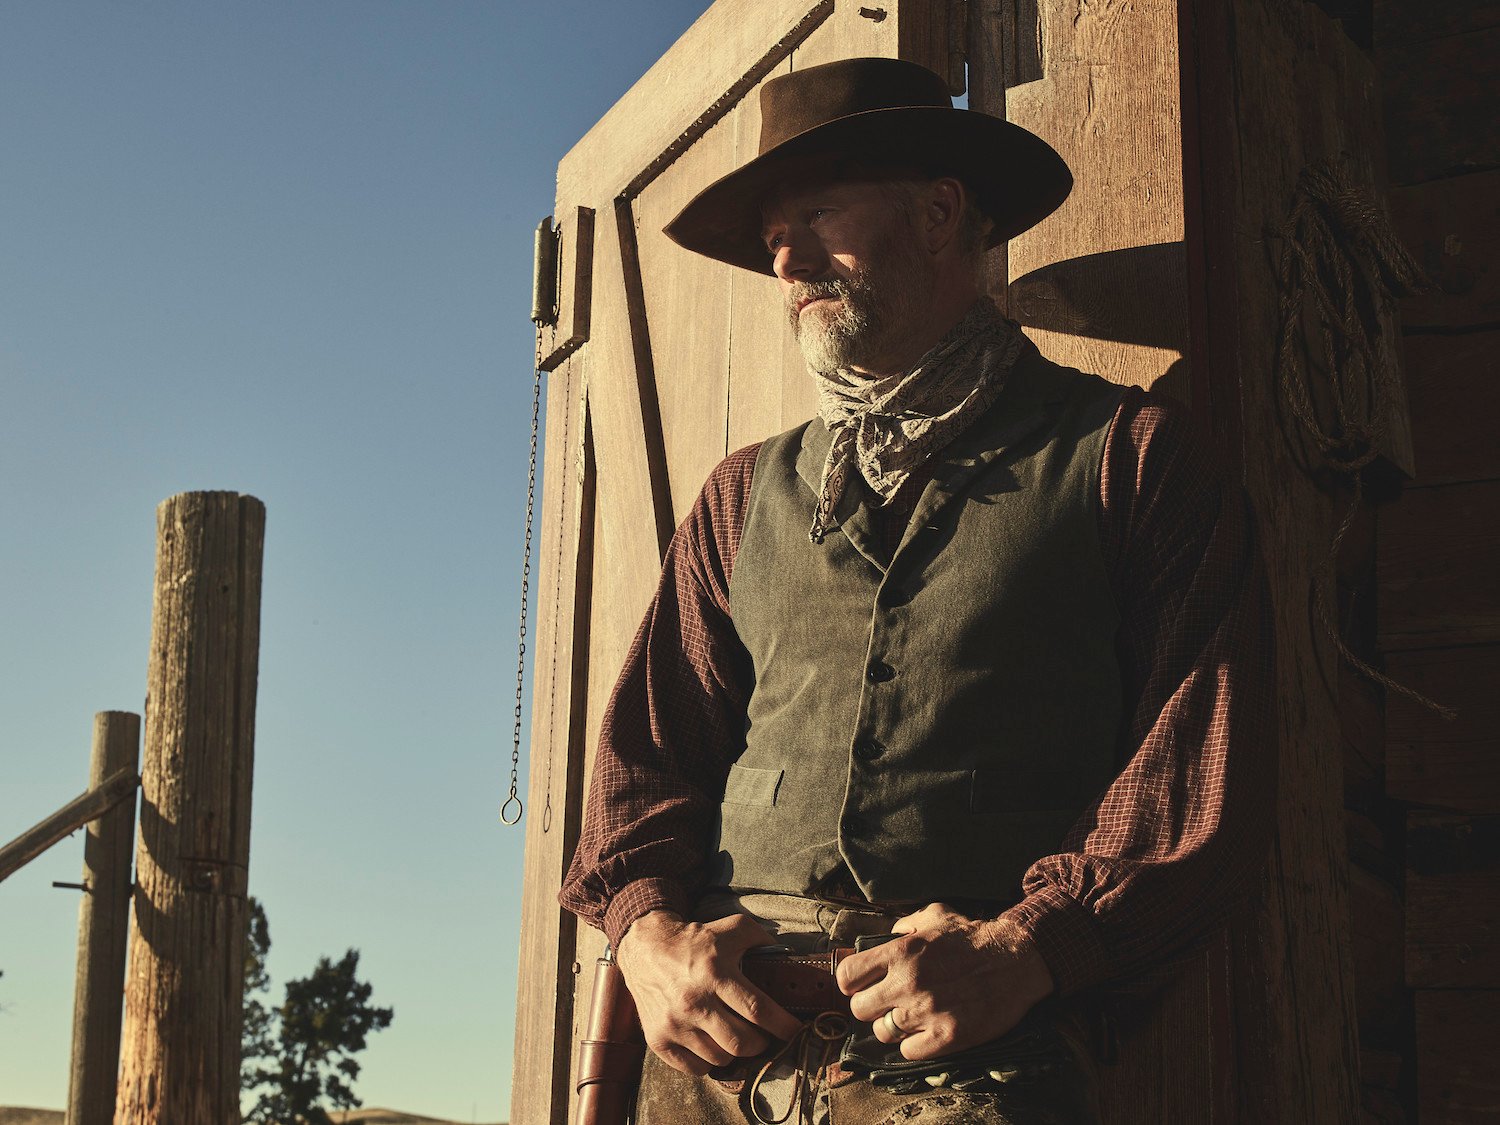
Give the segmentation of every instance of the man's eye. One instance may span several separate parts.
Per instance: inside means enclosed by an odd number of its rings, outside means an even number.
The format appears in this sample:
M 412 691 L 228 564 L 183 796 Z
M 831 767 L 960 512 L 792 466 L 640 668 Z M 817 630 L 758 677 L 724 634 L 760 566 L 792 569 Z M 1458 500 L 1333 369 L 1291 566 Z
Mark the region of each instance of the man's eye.
M 782 243 L 783 239 L 781 235 L 773 235 L 766 239 L 766 243 L 767 249 L 773 252 L 778 249 Z

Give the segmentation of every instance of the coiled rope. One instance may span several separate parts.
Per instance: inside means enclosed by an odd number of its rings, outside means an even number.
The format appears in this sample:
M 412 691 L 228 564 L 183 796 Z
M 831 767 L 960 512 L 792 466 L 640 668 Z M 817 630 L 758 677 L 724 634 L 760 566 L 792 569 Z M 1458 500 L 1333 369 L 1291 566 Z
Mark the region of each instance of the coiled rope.
M 1339 550 L 1363 499 L 1363 469 L 1377 457 L 1401 389 L 1394 363 L 1382 363 L 1375 352 L 1382 318 L 1401 297 L 1432 289 L 1431 281 L 1396 236 L 1387 217 L 1366 191 L 1350 182 L 1343 156 L 1335 156 L 1303 169 L 1288 218 L 1279 232 L 1280 335 L 1277 358 L 1280 385 L 1291 410 L 1311 437 L 1325 465 L 1349 481 L 1354 497 L 1333 538 L 1324 574 L 1332 582 Z M 1354 653 L 1344 641 L 1323 592 L 1323 582 L 1315 579 L 1312 590 L 1317 614 L 1343 659 L 1369 679 L 1408 697 L 1451 720 L 1456 712 L 1382 673 Z M 1328 426 L 1320 420 L 1310 387 L 1309 371 L 1314 335 L 1321 345 L 1320 370 L 1327 380 L 1334 419 Z M 1316 318 L 1316 332 L 1310 334 L 1305 321 L 1310 311 Z

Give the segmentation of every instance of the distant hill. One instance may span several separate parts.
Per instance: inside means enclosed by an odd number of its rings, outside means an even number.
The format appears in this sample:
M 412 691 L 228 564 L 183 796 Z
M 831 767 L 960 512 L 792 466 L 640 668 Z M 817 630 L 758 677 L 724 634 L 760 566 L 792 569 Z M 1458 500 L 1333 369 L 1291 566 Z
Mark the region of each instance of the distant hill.
M 356 1110 L 331 1112 L 330 1116 L 337 1125 L 468 1125 L 464 1123 L 415 1115 L 382 1108 L 361 1108 Z M 56 1110 L 0 1106 L 0 1125 L 63 1125 L 64 1112 Z

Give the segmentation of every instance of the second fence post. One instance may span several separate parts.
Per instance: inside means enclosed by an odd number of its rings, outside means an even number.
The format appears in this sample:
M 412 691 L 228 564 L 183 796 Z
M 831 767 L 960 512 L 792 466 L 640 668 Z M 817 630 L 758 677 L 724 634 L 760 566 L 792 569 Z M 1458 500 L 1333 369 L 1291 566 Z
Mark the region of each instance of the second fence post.
M 136 802 L 133 796 L 91 823 L 86 833 L 84 872 L 86 890 L 80 908 L 79 948 L 75 983 L 72 1055 L 66 1125 L 109 1125 L 113 1120 L 120 1053 L 121 1019 L 131 891 L 131 868 Z M 141 716 L 129 712 L 105 711 L 94 716 L 90 785 L 94 789 L 122 769 L 139 770 Z

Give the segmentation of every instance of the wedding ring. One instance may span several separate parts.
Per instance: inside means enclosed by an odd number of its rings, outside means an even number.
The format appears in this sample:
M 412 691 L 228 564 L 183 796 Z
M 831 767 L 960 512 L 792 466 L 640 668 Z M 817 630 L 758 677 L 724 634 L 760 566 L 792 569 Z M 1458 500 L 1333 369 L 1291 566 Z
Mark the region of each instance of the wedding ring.
M 881 1018 L 887 1024 L 890 1034 L 894 1036 L 897 1040 L 907 1037 L 910 1033 L 899 1025 L 894 1016 L 894 1009 L 886 1012 Z

